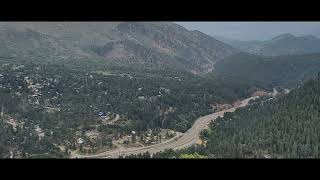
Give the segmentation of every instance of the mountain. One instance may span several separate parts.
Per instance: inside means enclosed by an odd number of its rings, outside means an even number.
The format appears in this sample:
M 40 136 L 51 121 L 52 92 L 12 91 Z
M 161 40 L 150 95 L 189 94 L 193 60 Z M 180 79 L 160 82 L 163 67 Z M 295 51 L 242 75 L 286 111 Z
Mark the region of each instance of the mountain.
M 112 30 L 119 22 L 1 22 L 0 25 L 4 27 L 9 27 L 13 29 L 17 29 L 22 30 L 30 29 L 34 31 L 54 37 L 58 39 L 63 39 L 71 42 L 81 47 L 86 46 L 91 44 L 102 45 L 109 41 L 113 39 L 113 37 L 110 37 Z
M 215 38 L 227 44 L 228 44 L 233 47 L 245 52 L 249 52 L 250 50 L 251 49 L 257 46 L 263 45 L 264 41 L 254 40 L 247 41 L 235 40 L 230 38 L 226 38 L 221 36 L 212 36 Z
M 75 153 L 88 154 L 128 147 L 147 146 L 168 140 L 176 135 L 187 132 L 197 118 L 231 106 L 240 99 L 246 98 L 254 94 L 266 94 L 274 88 L 293 88 L 320 72 L 320 53 L 283 55 L 269 57 L 243 52 L 199 31 L 190 31 L 177 24 L 166 22 L 0 22 L 0 158 L 66 158 Z M 317 138 L 319 114 L 319 79 L 308 81 L 302 86 L 293 90 L 288 94 L 275 97 L 264 97 L 254 102 L 247 108 L 241 108 L 233 114 L 226 114 L 201 135 L 206 146 L 188 148 L 182 157 L 274 157 L 318 157 Z M 288 41 L 292 43 L 282 45 L 290 47 L 297 38 L 288 33 L 269 40 L 277 44 Z M 246 46 L 250 50 L 251 46 L 264 46 L 265 42 L 238 42 L 238 46 Z M 304 36 L 305 41 L 311 42 L 318 38 L 310 36 Z M 197 149 L 197 154 L 186 153 Z
M 311 54 L 297 55 L 292 55 L 272 57 L 267 57 L 245 53 L 238 53 L 226 58 L 222 61 L 220 61 L 216 64 L 216 68 L 214 72 L 215 75 L 222 76 L 236 77 L 244 80 L 245 81 L 253 81 L 260 82 L 264 84 L 268 84 L 272 87 L 286 87 L 284 88 L 294 87 L 298 84 L 311 77 L 315 76 L 320 69 L 320 53 Z
M 295 36 L 289 33 L 284 33 L 286 34 L 282 34 L 275 37 L 270 40 L 272 41 L 276 41 L 285 40 L 297 38 Z
M 35 39 L 34 42 L 46 41 L 48 37 L 62 50 L 74 51 L 73 55 L 99 58 L 108 61 L 126 62 L 156 66 L 168 66 L 191 71 L 195 73 L 212 71 L 215 63 L 239 51 L 226 44 L 198 31 L 190 31 L 176 24 L 167 22 L 65 22 L 61 23 L 55 22 L 1 22 L 0 26 L 7 30 L 9 28 L 17 31 L 24 32 L 31 31 L 42 35 L 40 39 Z M 23 43 L 28 44 L 31 42 L 25 41 L 12 41 L 13 45 Z M 46 44 L 47 49 L 53 49 L 54 45 Z M 31 46 L 31 49 L 37 49 L 37 47 Z
M 299 36 L 295 36 L 291 34 L 285 33 L 287 34 L 282 34 L 271 39 L 266 41 L 241 41 L 228 39 L 224 38 L 220 38 L 220 40 L 230 45 L 243 51 L 255 54 L 266 56 L 292 55 L 295 55 L 311 53 L 320 53 L 320 39 L 316 37 L 311 35 Z
M 173 150 L 171 149 L 155 154 L 151 157 L 149 153 L 128 156 L 127 158 L 163 158 L 167 159 L 186 158 L 258 158 L 262 159 L 279 158 L 320 158 L 319 147 L 319 125 L 320 115 L 319 111 L 320 107 L 320 74 L 316 78 L 307 80 L 303 85 L 297 87 L 290 92 L 286 92 L 276 96 L 263 96 L 255 100 L 249 102 L 248 106 L 238 109 L 232 113 L 226 113 L 221 117 L 210 123 L 209 128 L 201 132 L 201 136 L 202 144 L 179 150 Z
M 55 37 L 38 32 L 28 28 L 22 29 L 17 28 L 13 28 L 9 26 L 0 25 L 0 44 L 1 42 L 0 50 L 2 58 L 11 58 L 15 57 L 24 58 L 32 57 L 30 58 L 54 56 L 62 58 L 79 57 L 89 57 L 90 55 L 86 53 L 82 52 L 80 48 L 72 46 L 71 44 L 67 43 L 63 40 L 55 38 Z
M 290 93 L 273 99 L 263 98 L 251 104 L 250 106 L 232 113 L 227 114 L 210 125 L 210 130 L 205 133 L 203 138 L 207 141 L 205 149 L 202 153 L 219 158 L 319 158 L 320 155 L 319 150 L 319 125 L 320 115 L 319 111 L 320 107 L 320 79 L 314 79 L 306 82 L 301 86 L 291 91 Z
M 303 36 L 299 37 L 289 34 L 284 34 L 276 37 L 265 43 L 259 47 L 257 47 L 251 50 L 253 52 L 267 56 L 288 55 L 298 54 L 315 53 L 319 53 L 320 51 L 320 39 L 316 37 L 312 36 Z

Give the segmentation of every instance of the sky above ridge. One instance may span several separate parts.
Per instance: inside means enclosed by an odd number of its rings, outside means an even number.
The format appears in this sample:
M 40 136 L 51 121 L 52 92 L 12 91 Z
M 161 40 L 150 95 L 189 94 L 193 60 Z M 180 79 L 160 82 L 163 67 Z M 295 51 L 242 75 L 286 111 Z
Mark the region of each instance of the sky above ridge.
M 209 35 L 214 36 L 220 36 L 237 40 L 266 40 L 271 39 L 276 36 L 281 34 L 288 33 L 298 36 L 307 35 L 312 35 L 320 37 L 320 22 L 174 22 L 181 25 L 190 30 L 198 30 Z

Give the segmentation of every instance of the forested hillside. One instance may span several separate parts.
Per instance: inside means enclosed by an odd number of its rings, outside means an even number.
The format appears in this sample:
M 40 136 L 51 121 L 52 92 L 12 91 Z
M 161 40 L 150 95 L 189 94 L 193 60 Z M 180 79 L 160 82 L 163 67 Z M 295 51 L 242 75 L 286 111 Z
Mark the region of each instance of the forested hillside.
M 208 158 L 320 158 L 319 142 L 320 120 L 320 78 L 309 80 L 286 95 L 282 95 L 275 98 L 268 97 L 264 97 L 254 101 L 247 107 L 236 110 L 235 113 L 226 113 L 223 118 L 219 118 L 214 122 L 210 124 L 209 129 L 202 132 L 203 145 L 177 151 L 169 150 L 154 155 L 153 158 L 199 158 L 203 157 Z M 150 158 L 150 154 L 146 154 L 126 157 L 127 158 Z
M 254 41 L 244 41 L 234 40 L 226 38 L 220 37 L 216 37 L 217 39 L 245 52 L 247 52 L 258 55 L 269 56 L 292 55 L 298 55 L 314 53 L 320 53 L 320 39 L 312 35 L 297 36 L 287 33 L 285 34 L 281 34 L 269 40 L 261 41 L 256 40 Z
M 235 157 L 240 158 L 251 157 L 293 158 L 319 158 L 320 154 L 319 148 L 320 116 L 320 79 L 306 81 L 303 86 L 299 87 L 288 94 L 273 100 L 267 101 L 257 102 L 253 105 L 237 111 L 233 114 L 227 114 L 222 118 L 211 124 L 209 132 L 204 133 L 204 139 L 207 140 L 206 148 L 206 153 L 214 155 L 216 157 L 226 157 L 230 158 Z
M 239 52 L 239 50 L 197 30 L 188 30 L 174 23 L 166 22 L 0 22 L 0 158 L 39 158 L 43 157 L 58 158 L 96 155 L 108 151 L 150 146 L 156 144 L 163 147 L 161 143 L 178 138 L 189 129 L 197 118 L 215 112 L 237 107 L 241 100 L 256 95 L 266 95 L 275 88 L 293 88 L 311 77 L 315 77 L 320 70 L 320 54 L 291 55 L 268 57 Z M 319 79 L 308 81 L 302 86 L 285 95 L 271 99 L 259 99 L 247 108 L 242 108 L 221 118 L 202 134 L 205 145 L 178 151 L 168 150 L 154 157 L 198 158 L 217 157 L 318 157 L 318 126 L 320 103 Z M 274 45 L 267 53 L 272 53 L 274 47 L 276 53 L 292 54 L 291 49 L 301 45 L 303 52 L 314 52 L 317 48 L 313 37 L 307 36 L 302 44 L 295 40 L 279 45 L 290 47 L 282 49 Z M 293 37 L 283 36 L 272 40 L 278 43 Z M 150 157 L 146 154 L 140 157 Z
M 2 59 L 0 70 L 0 97 L 1 123 L 6 125 L 1 126 L 1 140 L 6 142 L 0 143 L 2 150 L 1 158 L 10 156 L 10 152 L 15 152 L 17 156 L 31 157 L 32 154 L 41 154 L 46 153 L 53 156 L 61 152 L 60 147 L 73 150 L 77 148 L 77 138 L 85 138 L 83 134 L 93 131 L 99 135 L 100 139 L 87 145 L 95 149 L 110 145 L 112 139 L 118 133 L 127 133 L 132 131 L 141 132 L 151 129 L 160 128 L 165 128 L 183 132 L 188 129 L 196 118 L 214 111 L 213 107 L 217 104 L 231 103 L 240 98 L 249 96 L 256 90 L 254 85 L 228 78 L 197 76 L 185 71 L 157 69 L 138 67 L 119 66 L 115 65 L 111 66 L 98 61 L 79 61 L 62 64 L 32 62 L 31 60 L 21 61 L 17 59 Z M 107 124 L 99 117 L 98 112 L 108 112 L 108 118 L 115 118 L 120 119 L 113 124 Z
M 280 56 L 271 58 L 244 53 L 239 53 L 225 59 L 217 63 L 214 73 L 216 75 L 220 75 L 240 78 L 246 81 L 255 81 L 263 83 L 268 84 L 273 87 L 287 87 L 293 88 L 298 84 L 311 77 L 314 77 L 320 69 L 320 54 L 310 54 L 290 56 Z

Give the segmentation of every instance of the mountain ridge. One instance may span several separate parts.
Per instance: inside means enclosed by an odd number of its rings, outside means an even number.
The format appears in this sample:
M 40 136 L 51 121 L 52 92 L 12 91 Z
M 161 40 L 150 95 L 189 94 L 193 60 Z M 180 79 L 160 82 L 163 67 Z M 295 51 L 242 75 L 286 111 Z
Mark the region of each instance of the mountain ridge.
M 232 46 L 245 52 L 266 56 L 294 55 L 297 55 L 313 53 L 320 53 L 320 40 L 318 37 L 311 35 L 296 36 L 289 33 L 285 33 L 274 37 L 269 40 L 261 41 L 244 41 L 234 40 L 222 37 L 214 36 L 223 42 L 224 42 Z
M 129 61 L 134 63 L 145 64 L 155 63 L 158 67 L 165 65 L 175 67 L 196 73 L 212 71 L 215 63 L 239 51 L 238 50 L 210 36 L 198 31 L 190 31 L 183 27 L 177 24 L 168 22 L 53 22 L 1 22 L 0 26 L 3 29 L 13 29 L 25 32 L 28 31 L 45 35 L 53 41 L 59 47 L 65 46 L 66 51 L 72 52 L 75 57 L 82 58 L 85 54 L 87 58 L 99 58 L 108 61 L 113 60 L 125 63 Z M 53 46 L 48 45 L 47 49 L 53 49 Z M 43 39 L 37 39 L 39 42 Z

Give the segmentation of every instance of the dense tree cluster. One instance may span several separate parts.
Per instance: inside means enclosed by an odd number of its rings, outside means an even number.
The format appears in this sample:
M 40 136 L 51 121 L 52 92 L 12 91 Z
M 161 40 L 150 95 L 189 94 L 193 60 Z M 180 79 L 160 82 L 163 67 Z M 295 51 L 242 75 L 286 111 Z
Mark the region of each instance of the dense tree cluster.
M 270 97 L 262 97 L 256 100 L 250 102 L 249 106 L 237 110 L 233 113 L 226 113 L 223 118 L 219 118 L 213 123 L 211 123 L 209 129 L 202 132 L 200 137 L 206 143 L 178 151 L 168 150 L 158 153 L 152 156 L 148 153 L 129 156 L 125 158 L 222 158 L 319 158 L 320 154 L 319 148 L 320 140 L 319 142 L 320 104 L 320 74 L 318 77 L 307 81 L 286 95 L 283 94 L 273 99 Z
M 210 125 L 210 131 L 204 132 L 203 137 L 207 142 L 205 149 L 205 154 L 210 154 L 216 157 L 229 158 L 248 158 L 246 157 L 258 158 L 318 158 L 320 154 L 319 147 L 319 141 L 320 105 L 320 80 L 308 80 L 303 86 L 299 87 L 288 94 L 273 100 L 256 102 L 245 108 L 237 110 L 235 113 L 227 113 L 223 118 L 219 118 L 216 122 Z
M 320 54 L 311 54 L 284 56 L 270 57 L 266 57 L 254 55 L 246 53 L 239 53 L 225 59 L 217 63 L 214 73 L 215 74 L 234 77 L 248 81 L 256 81 L 268 84 L 273 87 L 294 87 L 298 84 L 306 80 L 311 77 L 316 75 L 320 68 Z
M 215 103 L 230 103 L 240 98 L 247 96 L 252 92 L 251 85 L 231 79 L 216 77 L 195 76 L 187 72 L 168 69 L 154 69 L 150 67 L 143 69 L 134 66 L 130 67 L 100 66 L 92 62 L 84 63 L 66 63 L 59 65 L 52 63 L 35 63 L 29 60 L 1 64 L 0 91 L 0 108 L 3 108 L 4 117 L 2 119 L 2 124 L 14 118 L 15 123 L 24 123 L 23 127 L 18 126 L 16 131 L 21 139 L 16 139 L 17 143 L 12 142 L 12 146 L 2 146 L 3 148 L 7 147 L 7 155 L 11 147 L 18 146 L 26 154 L 41 154 L 50 152 L 49 149 L 59 151 L 57 146 L 65 146 L 69 149 L 74 149 L 77 145 L 77 138 L 82 135 L 75 135 L 76 133 L 83 134 L 88 131 L 97 130 L 101 133 L 100 136 L 105 139 L 90 145 L 93 147 L 110 146 L 110 136 L 120 132 L 142 131 L 157 128 L 166 128 L 184 132 L 189 128 L 197 117 L 213 112 L 211 105 Z M 120 115 L 121 123 L 110 125 L 104 125 L 97 114 L 101 111 Z M 46 135 L 39 141 L 35 130 L 38 125 Z M 16 135 L 11 135 L 4 130 L 1 136 L 8 138 L 16 138 Z M 28 143 L 30 148 L 24 147 L 18 143 L 26 142 L 25 138 L 33 142 Z M 6 124 L 6 128 L 11 126 Z

